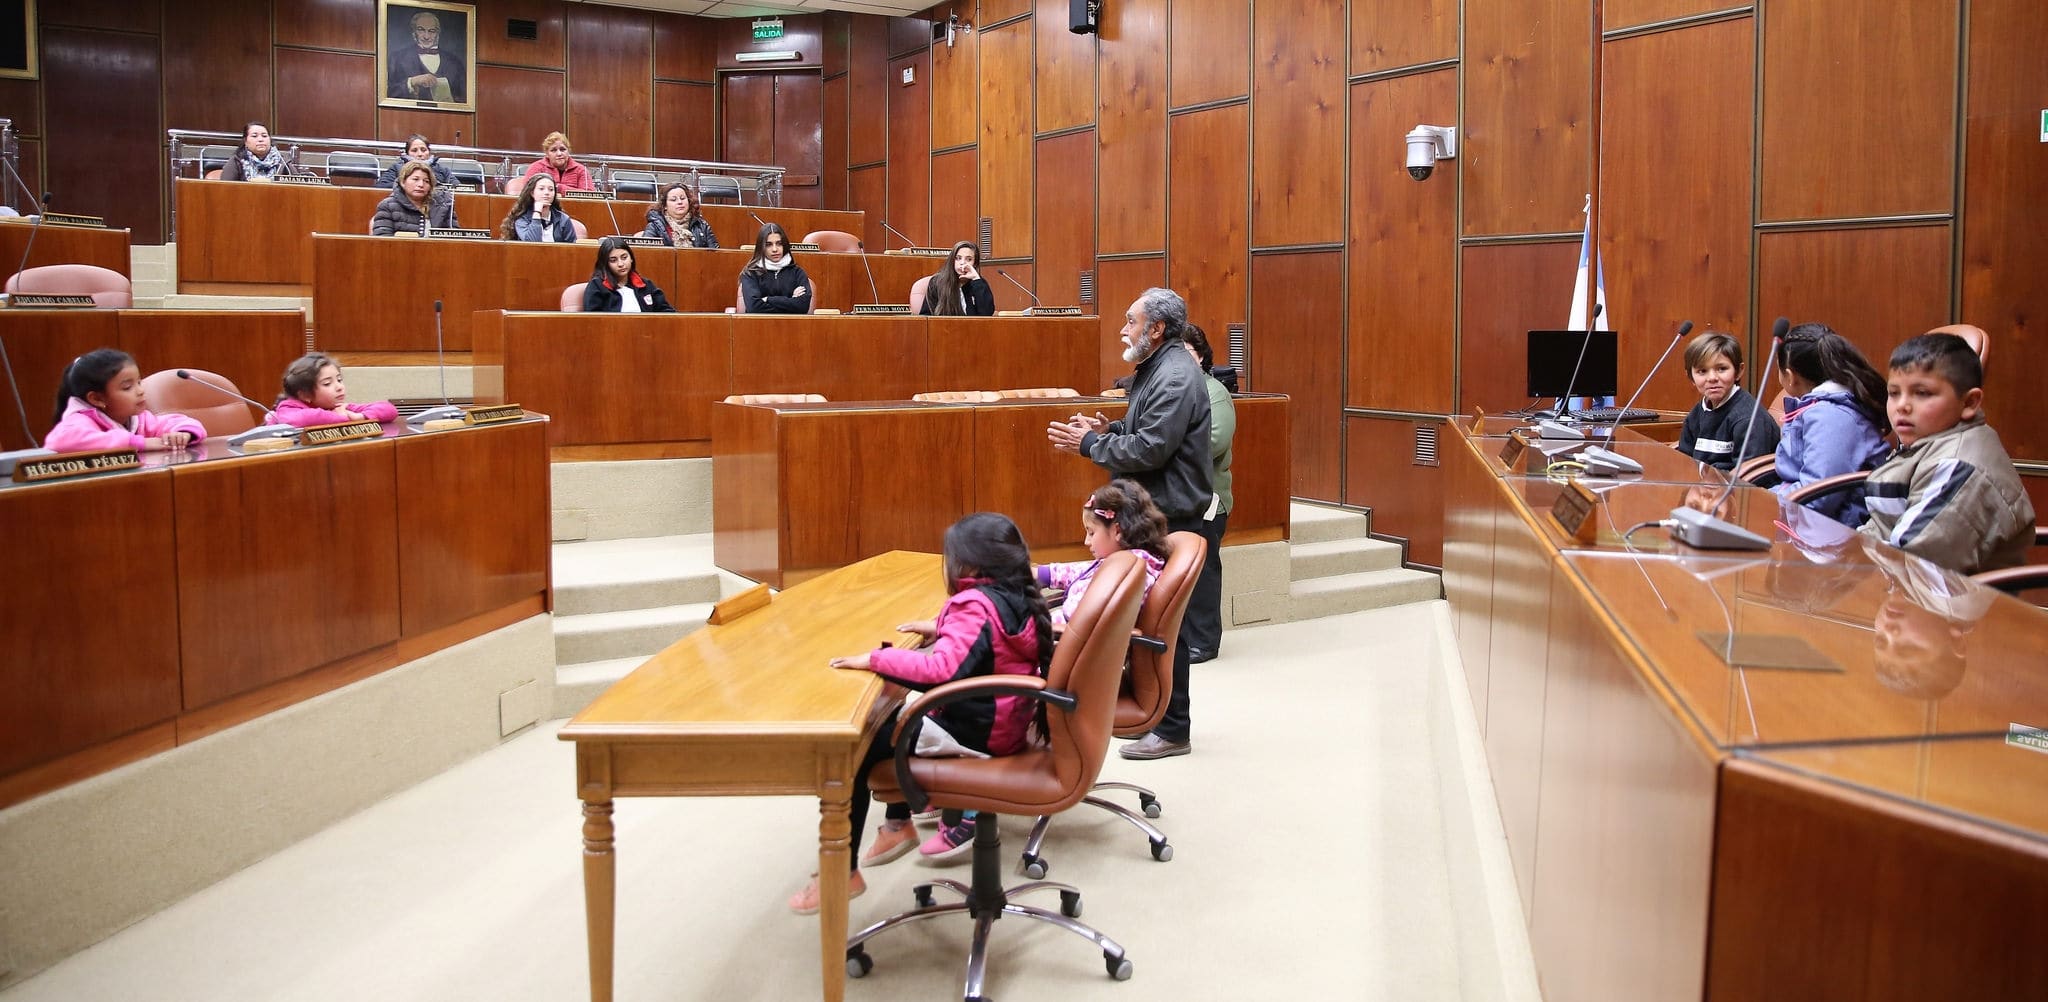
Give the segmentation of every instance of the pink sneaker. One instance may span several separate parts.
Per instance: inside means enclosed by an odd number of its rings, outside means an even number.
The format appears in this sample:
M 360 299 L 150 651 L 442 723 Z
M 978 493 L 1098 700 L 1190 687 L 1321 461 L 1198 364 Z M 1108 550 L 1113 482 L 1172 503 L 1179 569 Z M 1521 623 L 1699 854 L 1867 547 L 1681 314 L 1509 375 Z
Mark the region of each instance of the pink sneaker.
M 943 826 L 920 846 L 921 862 L 930 865 L 948 864 L 971 856 L 978 818 L 967 818 L 957 825 Z

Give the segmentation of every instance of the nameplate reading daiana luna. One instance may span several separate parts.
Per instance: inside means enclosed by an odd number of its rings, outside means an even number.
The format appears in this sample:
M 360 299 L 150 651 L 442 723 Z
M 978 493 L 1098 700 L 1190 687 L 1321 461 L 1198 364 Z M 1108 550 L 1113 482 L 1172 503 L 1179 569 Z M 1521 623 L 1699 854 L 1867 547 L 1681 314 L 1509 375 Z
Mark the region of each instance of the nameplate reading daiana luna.
M 465 407 L 463 422 L 468 425 L 479 425 L 521 420 L 526 415 L 519 404 L 505 404 L 503 405 L 485 405 Z
M 138 452 L 132 449 L 113 450 L 67 453 L 19 461 L 14 470 L 13 479 L 16 483 L 42 482 L 140 467 Z
M 288 184 L 320 186 L 331 186 L 331 181 L 327 178 L 315 175 L 297 174 L 283 174 L 273 176 L 272 180 L 277 183 Z
M 379 422 L 372 420 L 355 421 L 305 427 L 300 430 L 300 442 L 302 446 L 316 446 L 379 437 L 383 434 L 383 427 Z
M 106 228 L 106 223 L 103 217 L 80 214 L 46 212 L 42 215 L 44 222 L 53 225 L 99 228 Z

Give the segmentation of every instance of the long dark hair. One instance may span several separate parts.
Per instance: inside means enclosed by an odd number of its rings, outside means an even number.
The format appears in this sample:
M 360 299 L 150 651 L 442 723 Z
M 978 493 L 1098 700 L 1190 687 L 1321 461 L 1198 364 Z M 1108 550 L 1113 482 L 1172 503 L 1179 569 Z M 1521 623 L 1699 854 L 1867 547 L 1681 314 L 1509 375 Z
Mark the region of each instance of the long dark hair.
M 1038 643 L 1039 670 L 1050 664 L 1052 645 L 1050 610 L 1038 585 L 1027 546 L 1016 524 L 1008 516 L 990 512 L 977 512 L 962 517 L 945 532 L 943 544 L 943 570 L 949 595 L 970 587 L 980 587 L 1003 593 L 1020 603 L 1031 618 Z
M 99 348 L 75 358 L 65 369 L 62 375 L 52 423 L 60 422 L 72 398 L 83 400 L 92 392 L 105 392 L 106 386 L 125 368 L 136 363 L 129 354 L 114 348 Z
M 666 205 L 670 191 L 680 189 L 686 194 L 687 209 L 682 225 L 687 226 L 702 220 L 701 205 L 698 195 L 687 184 L 676 182 L 662 188 L 654 206 L 658 214 L 667 220 Z
M 637 274 L 637 256 L 628 242 L 619 236 L 606 236 L 600 240 L 596 261 L 591 281 L 596 282 L 605 282 L 609 288 L 613 277 L 609 264 L 609 257 L 614 250 L 625 249 L 629 255 L 630 268 L 626 282 L 630 282 L 632 276 Z
M 334 366 L 340 371 L 339 363 L 323 353 L 315 352 L 301 357 L 288 365 L 281 379 L 281 386 L 283 393 L 278 402 L 288 399 L 294 399 L 310 403 L 310 397 L 318 385 L 321 371 L 328 366 Z
M 1145 488 L 1131 480 L 1118 478 L 1094 491 L 1087 501 L 1086 510 L 1089 517 L 1105 525 L 1113 525 L 1120 533 L 1125 549 L 1143 550 L 1163 560 L 1167 557 L 1167 520 Z
M 534 212 L 534 189 L 541 180 L 546 179 L 556 190 L 555 198 L 551 203 L 550 216 L 563 212 L 560 200 L 560 187 L 551 176 L 543 175 L 532 175 L 521 188 L 514 206 L 502 222 L 499 231 L 500 239 L 511 240 L 518 239 L 515 221 Z
M 785 252 L 785 258 L 793 263 L 794 255 L 790 248 L 791 241 L 785 229 L 778 223 L 768 222 L 761 227 L 754 243 L 753 256 L 745 270 L 752 272 L 761 272 L 766 258 L 764 249 L 767 238 L 772 234 L 781 238 Z
M 1858 407 L 1879 429 L 1889 428 L 1886 404 L 1887 382 L 1851 342 L 1822 323 L 1803 323 L 1792 328 L 1787 334 L 1781 349 L 1783 367 L 1816 384 L 1832 381 L 1848 388 Z
M 961 282 L 953 264 L 962 248 L 973 249 L 976 269 L 980 264 L 980 253 L 978 245 L 970 241 L 961 241 L 956 243 L 942 265 L 928 283 L 926 288 L 924 312 L 931 315 L 959 315 L 963 313 Z

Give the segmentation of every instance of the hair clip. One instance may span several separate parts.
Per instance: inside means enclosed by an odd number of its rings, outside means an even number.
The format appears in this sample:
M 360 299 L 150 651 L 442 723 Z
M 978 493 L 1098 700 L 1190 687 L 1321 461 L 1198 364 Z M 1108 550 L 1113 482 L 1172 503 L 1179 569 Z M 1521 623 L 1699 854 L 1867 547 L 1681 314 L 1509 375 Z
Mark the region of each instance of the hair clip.
M 1105 508 L 1096 507 L 1089 510 L 1105 522 L 1114 521 L 1115 517 L 1115 513 Z

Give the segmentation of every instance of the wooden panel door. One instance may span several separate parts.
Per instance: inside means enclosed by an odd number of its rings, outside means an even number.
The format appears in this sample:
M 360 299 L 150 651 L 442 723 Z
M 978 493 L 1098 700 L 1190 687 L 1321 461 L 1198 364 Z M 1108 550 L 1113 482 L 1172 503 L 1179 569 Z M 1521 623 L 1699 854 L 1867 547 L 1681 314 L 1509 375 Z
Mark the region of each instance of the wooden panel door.
M 822 178 L 824 163 L 822 78 L 815 69 L 735 73 L 724 74 L 721 92 L 721 159 L 736 162 L 784 166 L 784 205 L 816 207 L 823 205 Z

